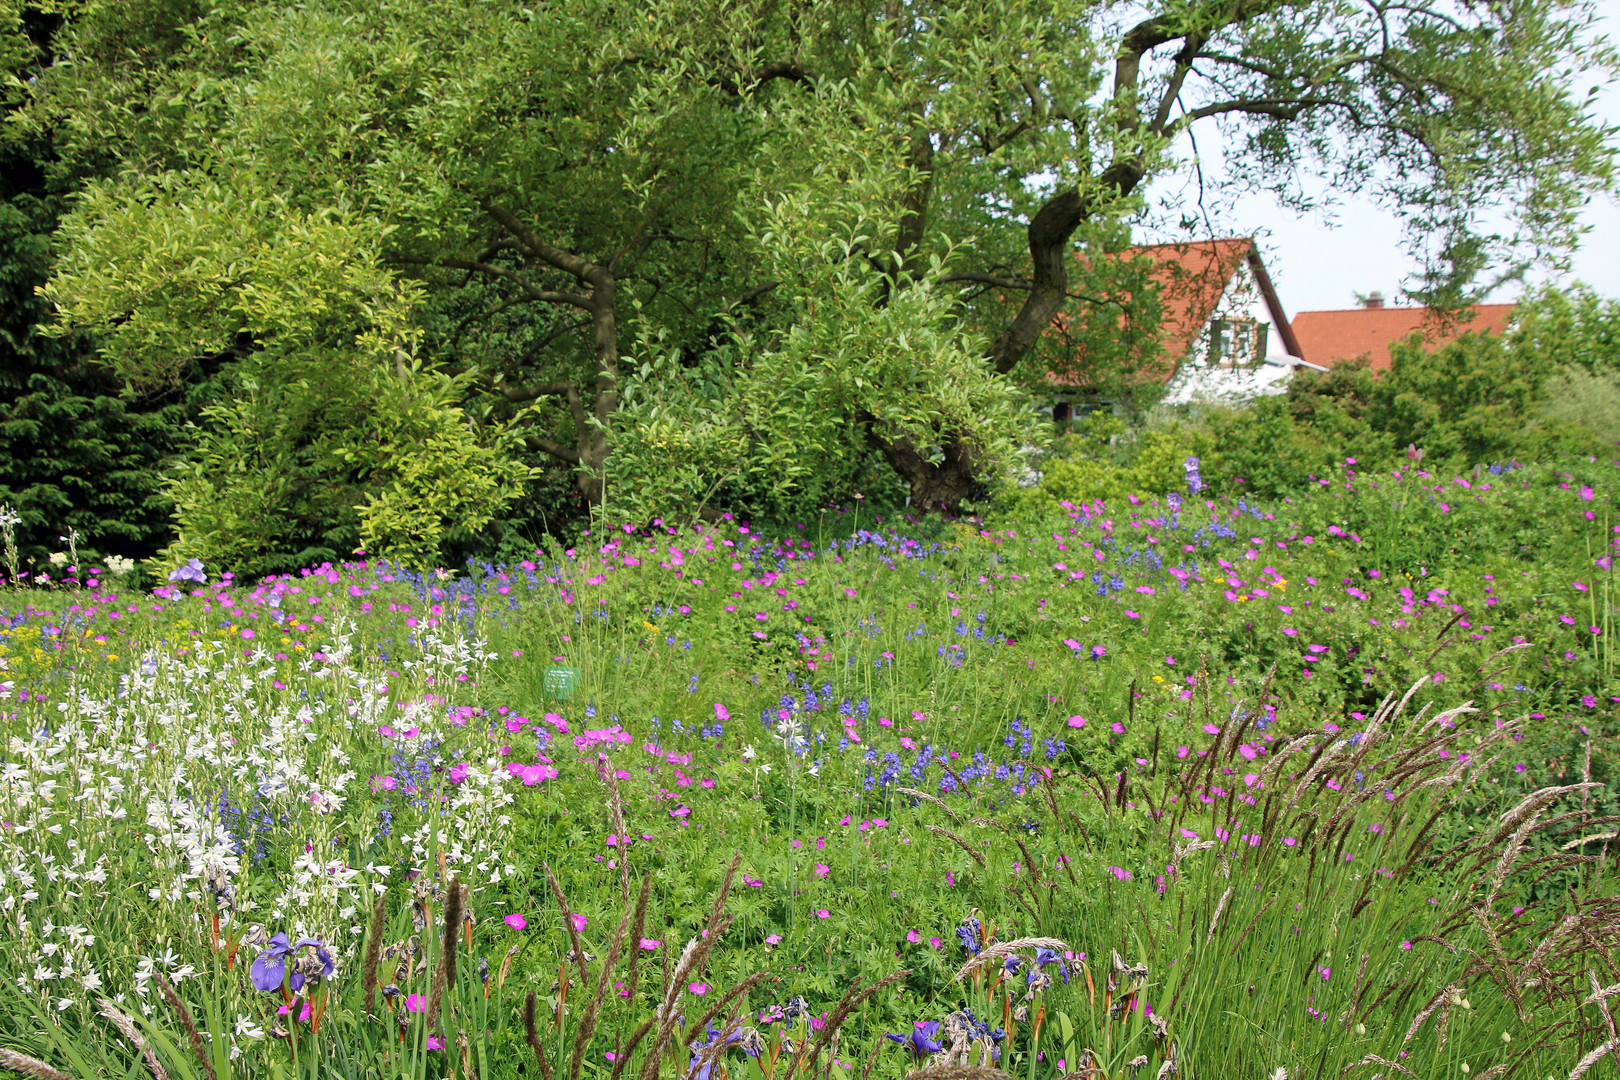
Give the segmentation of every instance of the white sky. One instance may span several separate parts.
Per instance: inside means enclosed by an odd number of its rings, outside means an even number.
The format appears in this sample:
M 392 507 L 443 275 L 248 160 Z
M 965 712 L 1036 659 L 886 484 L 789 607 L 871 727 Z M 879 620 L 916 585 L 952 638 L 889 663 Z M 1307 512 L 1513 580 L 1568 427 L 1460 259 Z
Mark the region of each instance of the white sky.
M 1218 210 L 1206 201 L 1214 227 L 1219 235 L 1256 235 L 1260 240 L 1267 267 L 1289 316 L 1299 311 L 1355 307 L 1355 294 L 1379 290 L 1392 302 L 1418 265 L 1402 252 L 1400 225 L 1385 211 L 1366 200 L 1348 199 L 1332 209 L 1330 221 L 1320 211 L 1302 218 L 1279 207 L 1266 195 L 1239 199 L 1229 208 Z M 1620 205 L 1612 198 L 1598 198 L 1589 205 L 1582 219 L 1590 228 L 1574 258 L 1573 271 L 1566 280 L 1584 281 L 1606 297 L 1620 297 Z M 1219 173 L 1220 147 L 1213 126 L 1196 132 L 1206 178 Z M 1601 31 L 1612 39 L 1620 39 L 1620 0 L 1597 0 L 1596 8 L 1602 17 Z M 1197 190 L 1183 174 L 1149 192 L 1155 201 L 1180 194 L 1184 201 L 1196 199 Z M 1608 84 L 1600 93 L 1597 114 L 1611 124 L 1620 122 L 1620 87 Z M 1508 285 L 1489 298 L 1500 303 L 1512 300 L 1519 287 Z M 1185 234 L 1159 234 L 1140 232 L 1142 241 L 1185 239 Z

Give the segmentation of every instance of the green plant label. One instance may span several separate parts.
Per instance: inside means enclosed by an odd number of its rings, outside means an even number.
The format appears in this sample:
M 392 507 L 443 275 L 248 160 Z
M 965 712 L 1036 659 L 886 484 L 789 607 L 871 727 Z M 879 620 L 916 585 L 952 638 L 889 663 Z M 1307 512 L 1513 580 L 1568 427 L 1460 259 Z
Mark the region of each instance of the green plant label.
M 543 688 L 547 695 L 556 699 L 566 701 L 572 698 L 578 674 L 577 669 L 571 667 L 551 666 L 545 672 Z

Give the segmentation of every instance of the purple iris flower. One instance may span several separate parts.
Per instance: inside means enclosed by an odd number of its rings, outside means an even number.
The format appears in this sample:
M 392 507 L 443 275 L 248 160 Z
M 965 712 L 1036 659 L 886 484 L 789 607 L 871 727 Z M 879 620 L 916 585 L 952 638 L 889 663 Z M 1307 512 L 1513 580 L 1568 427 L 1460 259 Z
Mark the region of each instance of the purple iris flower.
M 286 933 L 278 933 L 271 938 L 267 948 L 254 960 L 250 968 L 250 978 L 255 987 L 262 992 L 275 992 L 281 988 L 285 980 L 285 958 L 291 955 L 293 951 Z
M 1023 962 L 1023 957 L 1019 955 L 1013 955 L 1006 958 L 1004 962 L 1004 971 L 1009 975 L 1014 974 L 1018 971 Z
M 1066 966 L 1057 951 L 1047 948 L 1036 948 L 1036 964 L 1038 968 L 1054 962 L 1058 964 L 1059 972 L 1063 982 L 1067 984 L 1069 979 Z M 1035 968 L 1030 971 L 1030 978 L 1033 979 Z
M 943 1047 L 934 1037 L 938 1034 L 940 1022 L 930 1021 L 915 1025 L 914 1030 L 908 1035 L 888 1033 L 885 1038 L 900 1044 L 909 1046 L 913 1054 L 919 1061 L 931 1053 L 938 1053 Z
M 289 978 L 286 968 L 287 960 L 300 948 L 313 948 L 321 969 L 317 974 L 322 978 L 330 978 L 335 972 L 335 963 L 323 941 L 312 938 L 303 938 L 291 944 L 286 933 L 278 933 L 271 938 L 266 949 L 254 960 L 250 968 L 250 980 L 260 992 L 272 993 L 280 990 L 285 982 L 293 992 L 301 991 L 309 977 L 307 973 L 294 969 Z
M 719 1062 L 721 1055 L 716 1055 L 706 1066 L 698 1068 L 699 1061 L 704 1055 L 719 1039 L 722 1033 L 720 1029 L 710 1026 L 706 1028 L 707 1040 L 703 1044 L 692 1047 L 687 1080 L 710 1080 L 714 1065 Z M 759 1047 L 756 1040 L 744 1039 L 742 1031 L 733 1031 L 725 1041 L 725 1047 L 737 1046 L 751 1057 L 757 1058 L 759 1054 Z
M 970 918 L 963 925 L 958 927 L 955 932 L 959 939 L 964 949 L 969 956 L 977 955 L 982 947 L 982 928 L 979 920 Z

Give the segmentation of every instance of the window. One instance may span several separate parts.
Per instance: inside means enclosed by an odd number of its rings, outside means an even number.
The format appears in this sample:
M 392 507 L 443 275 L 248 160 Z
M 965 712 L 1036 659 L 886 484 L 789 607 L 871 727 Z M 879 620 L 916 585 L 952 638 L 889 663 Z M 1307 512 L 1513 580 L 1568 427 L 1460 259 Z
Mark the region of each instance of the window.
M 1267 327 L 1256 320 L 1245 318 L 1218 318 L 1210 322 L 1208 363 L 1213 366 L 1234 366 L 1257 364 L 1263 361 Z

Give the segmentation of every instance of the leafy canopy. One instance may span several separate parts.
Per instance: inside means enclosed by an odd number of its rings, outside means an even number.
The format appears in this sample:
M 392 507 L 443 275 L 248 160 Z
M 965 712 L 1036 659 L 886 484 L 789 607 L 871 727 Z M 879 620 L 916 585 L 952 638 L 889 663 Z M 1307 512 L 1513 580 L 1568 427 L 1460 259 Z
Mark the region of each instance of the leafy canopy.
M 47 292 L 63 329 L 94 333 L 107 363 L 133 386 L 173 380 L 202 358 L 227 356 L 294 415 L 323 415 L 325 427 L 248 425 L 294 458 L 330 441 L 307 485 L 331 492 L 313 516 L 356 522 L 354 493 L 410 476 L 429 487 L 518 447 L 574 467 L 584 496 L 631 514 L 686 513 L 749 490 L 792 500 L 828 497 L 831 462 L 881 455 L 921 506 L 953 506 L 1011 463 L 1030 423 L 1026 393 L 1050 368 L 1053 319 L 1067 307 L 1131 300 L 1074 251 L 1118 249 L 1148 179 L 1190 165 L 1169 149 L 1185 128 L 1219 122 L 1239 144 L 1237 179 L 1301 205 L 1307 171 L 1373 194 L 1405 218 L 1429 269 L 1417 295 L 1460 304 L 1481 275 L 1568 251 L 1583 199 L 1612 183 L 1612 134 L 1590 119 L 1574 73 L 1614 67 L 1586 4 L 1552 0 L 1480 5 L 1309 0 L 1161 0 L 1129 10 L 1085 0 L 1016 0 L 995 6 L 841 0 L 619 4 L 580 0 L 525 8 L 468 0 L 432 4 L 314 0 L 297 6 L 126 0 L 75 7 L 60 35 L 63 58 L 29 86 L 28 123 L 52 131 L 67 158 L 116 163 L 88 185 L 62 233 L 63 255 Z M 361 443 L 426 401 L 462 434 L 423 463 L 410 443 L 375 476 L 354 468 Z M 1140 336 L 1131 318 L 1089 320 L 1082 366 L 1115 373 Z M 497 516 L 525 474 L 514 462 L 473 518 Z M 368 390 L 402 371 L 423 373 L 410 405 Z M 1515 230 L 1488 232 L 1482 215 L 1500 205 L 1514 212 Z M 348 404 L 293 404 L 338 388 Z M 468 506 L 442 504 L 440 533 Z M 465 397 L 439 399 L 441 370 Z

